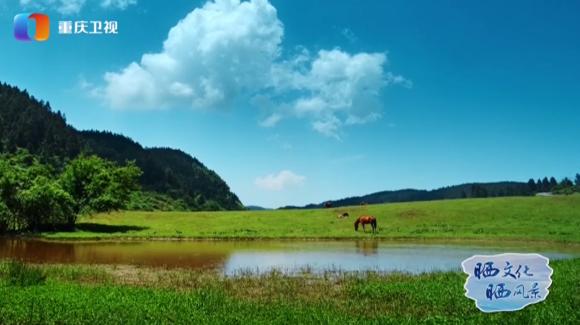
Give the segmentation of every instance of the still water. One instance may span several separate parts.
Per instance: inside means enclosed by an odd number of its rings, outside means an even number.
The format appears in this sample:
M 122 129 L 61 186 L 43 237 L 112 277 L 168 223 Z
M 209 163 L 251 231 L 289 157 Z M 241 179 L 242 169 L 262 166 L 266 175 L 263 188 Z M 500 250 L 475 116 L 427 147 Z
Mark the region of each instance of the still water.
M 374 270 L 383 272 L 398 271 L 417 273 L 432 271 L 459 270 L 461 261 L 475 254 L 493 254 L 507 252 L 532 252 L 539 253 L 553 259 L 562 259 L 580 256 L 580 248 L 576 246 L 524 246 L 464 245 L 453 244 L 396 242 L 365 240 L 353 241 L 344 240 L 338 241 L 171 241 L 95 241 L 90 242 L 64 241 L 57 242 L 28 239 L 0 238 L 0 259 L 19 259 L 37 263 L 65 263 L 135 265 L 173 268 L 212 269 L 231 275 L 240 272 L 267 272 L 275 268 L 287 273 L 298 272 L 307 268 L 313 272 L 329 270 L 358 271 Z

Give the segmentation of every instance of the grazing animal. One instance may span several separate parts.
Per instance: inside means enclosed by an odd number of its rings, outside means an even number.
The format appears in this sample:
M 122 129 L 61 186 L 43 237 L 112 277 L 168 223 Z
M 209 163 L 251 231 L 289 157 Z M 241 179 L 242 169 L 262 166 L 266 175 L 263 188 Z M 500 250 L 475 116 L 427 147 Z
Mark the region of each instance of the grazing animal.
M 363 227 L 363 231 L 366 232 L 365 226 L 366 224 L 370 224 L 372 228 L 372 232 L 375 233 L 377 226 L 377 222 L 375 217 L 373 216 L 361 216 L 355 221 L 354 225 L 355 231 L 358 231 L 359 224 L 362 224 Z
M 338 218 L 340 219 L 349 217 L 349 213 L 348 212 L 344 212 L 344 213 L 337 215 L 337 219 Z

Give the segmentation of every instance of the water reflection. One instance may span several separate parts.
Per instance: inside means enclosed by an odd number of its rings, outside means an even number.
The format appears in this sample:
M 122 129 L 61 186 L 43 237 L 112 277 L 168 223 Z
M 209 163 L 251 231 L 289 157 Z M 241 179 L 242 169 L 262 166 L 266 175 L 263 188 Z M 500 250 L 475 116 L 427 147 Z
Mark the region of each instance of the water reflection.
M 371 255 L 375 255 L 378 254 L 379 241 L 377 240 L 359 240 L 355 242 L 357 251 L 357 253 L 367 256 Z
M 216 249 L 210 244 L 200 245 L 182 245 L 176 242 L 58 242 L 12 239 L 0 239 L 0 258 L 11 258 L 38 263 L 66 263 L 93 264 L 120 264 L 169 267 L 202 268 L 221 268 L 228 257 L 227 251 Z
M 123 264 L 174 268 L 207 269 L 214 269 L 222 271 L 226 274 L 235 274 L 240 271 L 265 272 L 276 269 L 291 273 L 306 269 L 316 272 L 331 269 L 350 271 L 376 270 L 381 271 L 402 271 L 414 273 L 438 270 L 458 270 L 462 260 L 475 254 L 494 254 L 504 252 L 536 252 L 554 259 L 568 258 L 580 255 L 580 250 L 577 246 L 545 247 L 514 247 L 470 246 L 451 244 L 429 244 L 397 243 L 374 240 L 340 241 L 130 241 L 60 242 L 23 239 L 0 238 L 0 259 L 15 258 L 37 263 Z
M 7 258 L 14 258 L 24 260 L 29 260 L 34 262 L 41 261 L 56 263 L 76 263 L 75 252 L 76 245 L 72 245 L 65 243 L 48 243 L 40 241 L 30 240 L 18 240 L 0 239 L 0 257 Z

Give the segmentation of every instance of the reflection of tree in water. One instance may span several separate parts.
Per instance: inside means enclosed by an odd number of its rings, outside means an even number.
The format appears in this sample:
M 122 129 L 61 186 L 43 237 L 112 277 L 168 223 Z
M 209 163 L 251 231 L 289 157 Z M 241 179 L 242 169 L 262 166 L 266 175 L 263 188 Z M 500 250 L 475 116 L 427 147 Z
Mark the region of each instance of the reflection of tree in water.
M 71 243 L 61 243 L 35 240 L 13 239 L 0 239 L 0 257 L 5 258 L 18 259 L 33 262 L 40 262 L 65 263 L 74 261 L 75 251 L 75 246 Z
M 360 240 L 355 242 L 356 243 L 356 247 L 357 253 L 367 256 L 371 255 L 375 255 L 379 253 L 378 252 L 379 242 L 376 240 Z
M 205 269 L 211 269 L 222 268 L 229 254 L 228 250 L 212 249 L 206 244 L 195 242 L 171 242 L 155 241 L 153 242 L 115 242 L 94 244 L 78 245 L 76 252 L 76 260 L 81 263 L 104 264 L 131 265 L 174 268 Z
M 0 238 L 0 259 L 16 259 L 36 263 L 61 263 L 102 264 L 137 265 L 160 267 L 175 267 L 196 269 L 207 268 L 211 269 L 218 268 L 223 268 L 232 248 L 224 247 L 213 247 L 207 244 L 193 242 L 189 243 L 171 242 L 72 242 L 55 242 L 39 240 Z

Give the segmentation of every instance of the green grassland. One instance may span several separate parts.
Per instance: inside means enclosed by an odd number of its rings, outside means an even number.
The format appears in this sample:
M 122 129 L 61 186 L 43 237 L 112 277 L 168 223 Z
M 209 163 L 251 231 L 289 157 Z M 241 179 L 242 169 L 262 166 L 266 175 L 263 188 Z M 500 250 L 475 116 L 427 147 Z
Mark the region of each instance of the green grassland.
M 580 322 L 580 296 L 577 291 L 580 286 L 580 259 L 552 261 L 553 281 L 547 301 L 510 313 L 482 313 L 475 306 L 474 302 L 464 296 L 465 273 L 457 272 L 437 272 L 417 275 L 367 272 L 344 273 L 336 271 L 314 274 L 307 270 L 298 275 L 289 276 L 276 271 L 262 275 L 250 274 L 227 277 L 209 270 L 164 269 L 122 265 L 31 265 L 0 261 L 0 324 L 73 323 L 109 324 L 178 323 L 326 323 L 339 324 L 362 323 L 398 324 L 433 323 L 461 323 L 576 324 Z M 475 240 L 481 243 L 501 239 L 528 245 L 550 243 L 564 247 L 577 247 L 580 243 L 580 195 L 546 197 L 524 197 L 454 200 L 388 204 L 312 210 L 206 212 L 144 212 L 126 211 L 82 217 L 75 232 L 41 233 L 43 237 L 54 239 L 128 239 L 132 238 L 201 239 L 255 239 L 259 238 L 316 239 L 367 238 L 429 240 Z M 378 218 L 379 234 L 354 232 L 353 225 L 355 215 L 372 214 Z M 337 214 L 348 211 L 350 218 L 338 219 Z
M 320 276 L 304 273 L 298 276 L 286 276 L 276 272 L 259 276 L 241 276 L 230 278 L 206 271 L 169 270 L 128 267 L 46 265 L 42 266 L 19 265 L 15 263 L 0 263 L 0 324 L 76 323 L 105 324 L 183 323 L 191 324 L 204 323 L 282 323 L 287 324 L 322 323 L 345 324 L 353 323 L 410 324 L 418 323 L 535 324 L 578 324 L 580 317 L 578 288 L 580 284 L 580 259 L 553 261 L 553 283 L 546 301 L 529 306 L 518 312 L 482 314 L 475 306 L 473 301 L 465 297 L 463 287 L 466 275 L 460 272 L 431 273 L 418 275 L 363 273 L 328 273 Z
M 216 212 L 152 212 L 124 211 L 106 214 L 98 214 L 81 218 L 75 232 L 42 233 L 45 238 L 76 239 L 107 238 L 203 238 L 232 239 L 275 238 L 326 238 L 330 239 L 374 237 L 388 239 L 454 239 L 487 240 L 500 239 L 516 241 L 523 240 L 580 244 L 580 195 L 545 197 L 516 197 L 452 200 L 387 204 L 311 210 L 238 211 Z M 353 225 L 356 215 L 370 214 L 377 217 L 379 232 L 375 235 L 354 231 Z M 337 214 L 348 211 L 350 218 L 338 219 Z

